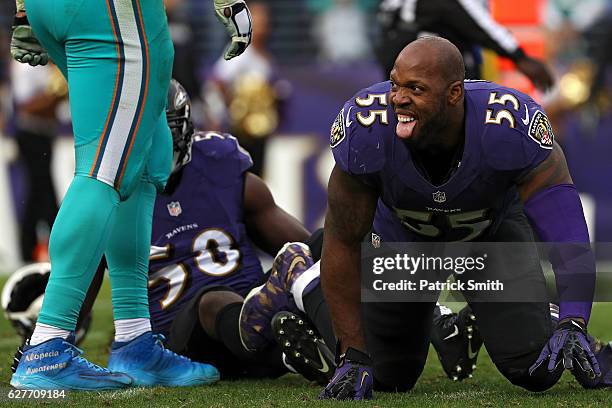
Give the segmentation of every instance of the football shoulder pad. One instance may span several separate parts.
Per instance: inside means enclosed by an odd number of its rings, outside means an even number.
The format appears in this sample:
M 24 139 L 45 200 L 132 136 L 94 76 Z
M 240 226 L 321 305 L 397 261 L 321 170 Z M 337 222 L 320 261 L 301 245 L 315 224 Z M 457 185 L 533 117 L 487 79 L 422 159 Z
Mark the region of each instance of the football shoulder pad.
M 390 83 L 386 81 L 361 90 L 345 103 L 332 124 L 330 135 L 330 144 L 335 161 L 342 170 L 352 175 L 362 175 L 375 173 L 381 170 L 385 163 L 385 142 L 395 136 L 394 128 L 389 125 L 393 113 L 389 103 L 389 95 Z
M 536 167 L 540 163 L 547 158 L 553 148 L 554 138 L 552 127 L 542 107 L 527 95 L 514 89 L 486 81 L 465 81 L 467 110 L 466 114 L 471 115 L 472 122 L 479 125 L 482 144 L 482 152 L 487 164 L 496 170 L 505 171 L 522 170 Z

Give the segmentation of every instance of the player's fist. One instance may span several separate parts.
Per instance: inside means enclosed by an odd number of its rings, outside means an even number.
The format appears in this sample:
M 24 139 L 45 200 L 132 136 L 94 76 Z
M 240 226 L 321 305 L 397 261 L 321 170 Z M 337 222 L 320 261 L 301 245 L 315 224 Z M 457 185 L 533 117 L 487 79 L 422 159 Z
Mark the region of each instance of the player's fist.
M 16 60 L 22 63 L 27 63 L 33 66 L 40 65 L 46 65 L 49 59 L 47 52 L 38 41 L 25 17 L 15 18 L 15 24 L 12 28 L 12 36 L 10 46 L 11 55 Z
M 322 391 L 319 396 L 320 399 L 353 400 L 372 399 L 373 377 L 373 372 L 371 366 L 371 359 L 367 354 L 352 348 L 349 348 L 346 353 L 340 356 L 338 365 L 332 378 L 327 386 Z
M 219 20 L 224 26 L 231 38 L 231 42 L 226 48 L 224 54 L 224 58 L 228 60 L 243 53 L 251 41 L 252 33 L 252 21 L 250 12 L 246 4 L 243 0 L 214 0 L 215 13 Z

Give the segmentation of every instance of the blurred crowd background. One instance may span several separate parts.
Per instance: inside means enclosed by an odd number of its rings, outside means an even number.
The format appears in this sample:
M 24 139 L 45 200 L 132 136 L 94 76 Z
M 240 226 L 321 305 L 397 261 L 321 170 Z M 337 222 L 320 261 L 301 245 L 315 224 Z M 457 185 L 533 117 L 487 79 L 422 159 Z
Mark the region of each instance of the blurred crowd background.
M 386 47 L 379 0 L 247 0 L 253 15 L 254 35 L 252 44 L 245 54 L 227 63 L 220 58 L 226 39 L 222 26 L 215 20 L 211 0 L 165 0 L 176 51 L 173 75 L 188 89 L 194 104 L 193 116 L 199 128 L 232 132 L 253 155 L 255 171 L 269 183 L 277 201 L 311 228 L 321 225 L 324 215 L 327 178 L 334 163 L 328 148 L 329 128 L 342 105 L 358 89 L 388 78 L 375 55 Z M 593 241 L 612 242 L 612 125 L 609 62 L 612 55 L 612 0 L 461 0 L 464 6 L 485 7 L 492 17 L 510 30 L 528 54 L 544 61 L 554 74 L 555 86 L 545 93 L 539 92 L 511 61 L 475 44 L 476 53 L 482 58 L 482 77 L 526 91 L 544 105 L 554 125 L 557 140 L 563 145 L 574 180 L 581 193 Z M 71 176 L 73 163 L 69 108 L 65 83 L 53 65 L 34 68 L 11 61 L 8 48 L 14 3 L 7 0 L 0 7 L 0 272 L 9 272 L 23 262 L 45 259 L 48 235 L 58 207 Z M 388 6 L 406 7 L 418 0 L 385 0 Z

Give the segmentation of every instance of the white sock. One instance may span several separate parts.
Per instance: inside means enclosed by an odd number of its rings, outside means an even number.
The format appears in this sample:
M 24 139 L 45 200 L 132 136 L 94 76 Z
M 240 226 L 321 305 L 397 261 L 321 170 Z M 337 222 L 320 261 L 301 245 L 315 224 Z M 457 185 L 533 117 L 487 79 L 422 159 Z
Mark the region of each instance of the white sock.
M 305 312 L 303 301 L 303 293 L 310 283 L 316 279 L 320 279 L 320 260 L 314 264 L 294 281 L 291 287 L 291 292 L 293 296 L 296 305 L 300 311 Z
M 54 338 L 61 338 L 66 339 L 70 335 L 70 331 L 62 329 L 42 323 L 36 323 L 33 333 L 30 339 L 30 345 L 33 346 L 37 345 Z
M 122 319 L 114 321 L 115 329 L 115 342 L 126 342 L 130 341 L 144 333 L 151 331 L 150 319 L 146 318 L 137 318 L 133 319 Z

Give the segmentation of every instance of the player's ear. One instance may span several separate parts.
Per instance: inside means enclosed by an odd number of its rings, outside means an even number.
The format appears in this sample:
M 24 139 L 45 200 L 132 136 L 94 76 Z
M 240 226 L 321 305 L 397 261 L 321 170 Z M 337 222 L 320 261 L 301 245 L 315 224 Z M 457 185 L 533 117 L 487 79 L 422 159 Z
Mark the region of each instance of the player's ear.
M 450 84 L 449 88 L 448 99 L 448 103 L 451 105 L 456 105 L 462 102 L 464 93 L 463 81 L 455 81 Z

